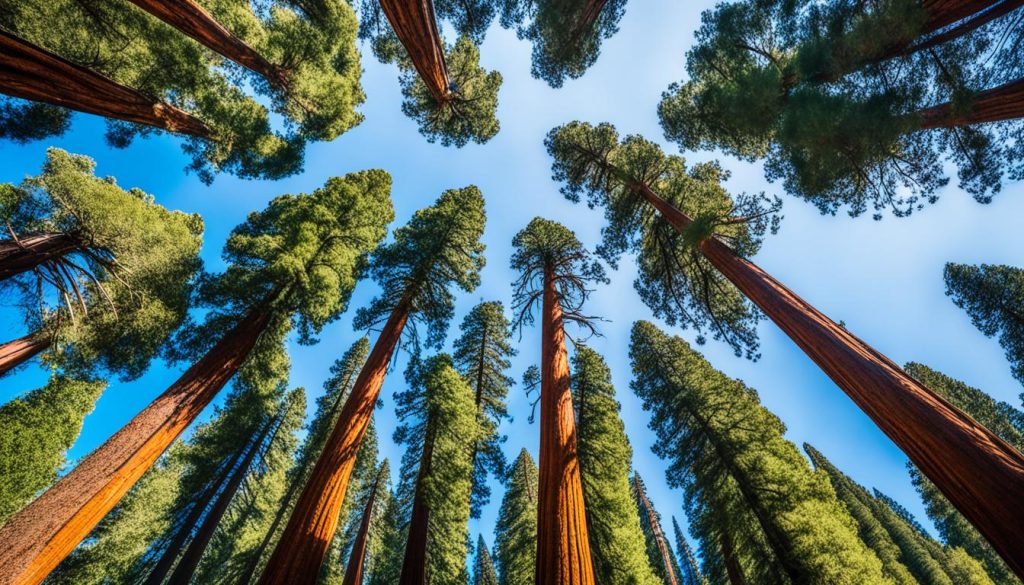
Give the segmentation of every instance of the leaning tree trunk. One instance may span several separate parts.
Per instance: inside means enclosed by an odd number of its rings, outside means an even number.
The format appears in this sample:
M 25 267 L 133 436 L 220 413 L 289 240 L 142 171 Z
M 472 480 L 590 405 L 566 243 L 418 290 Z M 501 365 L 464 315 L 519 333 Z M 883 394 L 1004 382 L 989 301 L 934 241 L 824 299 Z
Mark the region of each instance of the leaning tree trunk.
M 539 478 L 536 575 L 536 585 L 591 585 L 595 584 L 586 523 L 586 515 L 577 450 L 577 441 L 570 385 L 570 378 L 561 307 L 552 267 L 546 265 L 544 275 L 542 330 L 542 358 Z
M 314 585 L 317 581 L 321 566 L 337 527 L 339 515 L 359 448 L 369 425 L 392 356 L 410 314 L 411 300 L 405 296 L 392 312 L 359 375 L 309 478 L 259 582 L 265 585 Z
M 424 500 L 423 484 L 430 471 L 432 461 L 433 441 L 434 440 L 432 431 L 425 439 L 416 481 L 415 491 L 402 567 L 399 581 L 399 585 L 427 585 L 427 563 L 430 508 Z
M 52 342 L 50 337 L 39 332 L 34 332 L 0 345 L 0 377 L 31 359 L 51 346 Z
M 996 4 L 999 0 L 922 0 L 921 6 L 926 12 L 928 16 L 922 35 L 932 32 L 978 13 Z
M 81 248 L 79 239 L 68 233 L 51 233 L 26 236 L 21 238 L 0 240 L 0 281 L 34 269 L 46 263 L 64 256 Z
M 287 85 L 288 78 L 286 69 L 270 62 L 253 48 L 222 25 L 208 12 L 194 0 L 129 0 L 134 4 L 195 40 L 209 49 L 238 64 L 259 74 L 275 87 L 283 87 Z
M 157 460 L 170 444 L 192 423 L 243 363 L 270 321 L 271 313 L 262 306 L 251 311 L 202 358 L 168 389 L 108 440 L 79 463 L 77 467 L 11 519 L 0 531 L 0 584 L 38 584 L 77 546 L 138 480 Z
M 450 91 L 450 82 L 445 60 L 443 44 L 437 26 L 432 0 L 380 0 L 380 4 L 396 35 L 402 44 L 419 75 L 435 100 L 440 103 L 445 101 Z
M 1024 79 L 1018 79 L 998 87 L 977 92 L 965 112 L 957 111 L 952 103 L 947 103 L 922 110 L 919 114 L 921 121 L 921 129 L 950 128 L 976 124 L 1024 118 Z
M 965 35 L 1019 8 L 1024 5 L 1024 0 L 1000 0 L 996 4 L 983 7 L 982 12 L 973 14 L 970 18 L 959 22 L 956 26 L 939 33 L 909 47 L 898 54 L 909 55 L 934 47 Z
M 719 536 L 720 551 L 729 581 L 731 585 L 746 585 L 746 579 L 744 575 L 743 570 L 736 556 L 734 544 L 729 534 L 723 529 Z
M 204 122 L 175 106 L 153 99 L 134 89 L 129 88 L 87 68 L 79 66 L 0 29 L 0 92 L 19 98 L 52 104 L 83 112 L 160 128 L 168 131 L 209 139 L 213 139 L 213 132 Z
M 342 585 L 362 585 L 366 552 L 370 526 L 373 518 L 375 501 L 379 489 L 383 467 L 378 472 L 363 512 L 358 533 L 353 545 L 346 568 Z
M 640 480 L 639 475 L 634 473 L 633 479 L 636 496 L 639 506 L 645 517 L 645 521 L 649 527 L 663 565 L 664 574 L 668 585 L 679 585 L 680 581 L 672 562 L 672 558 L 669 553 L 669 544 L 653 507 Z
M 773 321 L 839 386 L 982 533 L 1018 576 L 1024 577 L 1024 508 L 1024 455 L 966 414 L 907 374 L 897 365 L 803 300 L 755 264 L 738 256 L 721 240 L 713 237 L 700 244 L 700 250 L 711 263 Z M 684 231 L 693 220 L 644 185 L 635 184 L 633 188 L 678 231 Z

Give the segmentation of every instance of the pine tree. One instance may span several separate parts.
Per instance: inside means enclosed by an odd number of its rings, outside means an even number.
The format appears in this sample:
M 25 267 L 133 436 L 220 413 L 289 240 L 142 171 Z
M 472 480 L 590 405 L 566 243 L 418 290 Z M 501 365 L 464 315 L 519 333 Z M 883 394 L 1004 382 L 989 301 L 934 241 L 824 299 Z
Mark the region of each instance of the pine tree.
M 492 560 L 486 544 L 481 533 L 478 537 L 473 573 L 473 585 L 498 585 L 498 579 L 494 564 Z
M 644 548 L 644 535 L 636 505 L 630 495 L 630 471 L 632 467 L 632 449 L 619 413 L 620 406 L 616 399 L 610 371 L 599 353 L 583 345 L 577 345 L 571 363 L 573 401 L 576 407 L 577 435 L 580 471 L 587 512 L 587 524 L 596 582 L 609 585 L 654 585 L 658 583 Z
M 196 293 L 202 307 L 209 309 L 203 323 L 185 327 L 170 349 L 170 358 L 196 362 L 172 386 L 43 495 L 0 529 L 0 540 L 9 545 L 0 552 L 0 579 L 42 579 L 95 525 L 169 445 L 192 422 L 254 351 L 262 357 L 252 362 L 274 374 L 288 369 L 283 340 L 292 328 L 297 329 L 300 341 L 312 344 L 315 333 L 345 310 L 352 290 L 365 271 L 367 253 L 382 240 L 391 217 L 390 177 L 382 171 L 366 171 L 332 179 L 310 195 L 284 195 L 273 200 L 265 210 L 253 214 L 231 234 L 226 246 L 227 270 L 222 274 L 205 278 Z M 60 511 L 40 514 L 33 510 Z
M 362 505 L 358 520 L 358 531 L 353 538 L 345 539 L 351 541 L 351 546 L 345 547 L 351 551 L 347 559 L 343 585 L 362 585 L 364 575 L 372 572 L 372 564 L 379 550 L 379 543 L 372 541 L 375 530 L 375 525 L 380 523 L 381 517 L 381 509 L 378 501 L 385 501 L 383 495 L 387 489 L 387 484 L 390 480 L 390 467 L 386 458 L 377 468 L 374 480 L 366 488 L 357 500 Z
M 407 503 L 400 494 L 390 491 L 386 503 L 382 509 L 382 515 L 378 533 L 379 552 L 372 568 L 369 572 L 368 585 L 393 585 L 399 581 L 404 552 L 404 546 L 406 539 L 403 509 L 407 507 Z
M 698 562 L 675 517 L 673 516 L 672 521 L 678 556 L 682 559 L 681 568 L 681 585 L 706 585 L 707 581 L 700 569 Z
M 661 582 L 667 585 L 679 585 L 681 581 L 681 572 L 677 559 L 669 544 L 668 539 L 661 525 L 661 516 L 655 509 L 646 492 L 646 487 L 638 473 L 634 472 L 631 483 L 631 492 L 635 501 L 635 506 L 639 513 L 640 523 L 647 553 L 650 563 Z
M 446 191 L 433 206 L 418 211 L 406 226 L 396 231 L 394 241 L 378 249 L 370 262 L 370 270 L 383 292 L 357 313 L 355 323 L 358 328 L 369 328 L 384 322 L 381 332 L 329 436 L 260 582 L 266 585 L 274 583 L 312 584 L 324 559 L 328 536 L 335 532 L 359 445 L 367 428 L 392 356 L 409 322 L 408 343 L 415 350 L 419 347 L 421 332 L 427 346 L 438 347 L 443 343 L 446 329 L 452 315 L 454 300 L 449 288 L 453 284 L 466 291 L 472 291 L 479 284 L 479 271 L 484 264 L 483 245 L 479 242 L 485 223 L 483 199 L 479 189 L 472 187 Z
M 495 560 L 499 572 L 501 585 L 533 585 L 535 576 L 537 531 L 537 513 L 538 469 L 528 452 L 523 448 L 510 469 L 506 492 L 502 501 L 496 526 L 495 543 Z
M 671 460 L 667 473 L 670 486 L 685 488 L 689 507 L 712 502 L 721 484 L 732 485 L 755 520 L 784 574 L 794 583 L 886 583 L 879 560 L 858 537 L 856 523 L 844 509 L 825 475 L 811 470 L 796 448 L 782 437 L 785 428 L 781 421 L 760 405 L 755 391 L 719 372 L 679 338 L 667 336 L 650 323 L 641 321 L 634 324 L 630 352 L 635 374 L 633 389 L 652 413 L 652 427 L 659 437 L 654 452 Z
M 0 407 L 0 524 L 4 523 L 38 493 L 53 484 L 65 462 L 65 454 L 78 437 L 84 419 L 92 410 L 99 396 L 105 388 L 105 383 L 69 379 L 58 375 L 51 378 L 45 386 L 27 393 Z

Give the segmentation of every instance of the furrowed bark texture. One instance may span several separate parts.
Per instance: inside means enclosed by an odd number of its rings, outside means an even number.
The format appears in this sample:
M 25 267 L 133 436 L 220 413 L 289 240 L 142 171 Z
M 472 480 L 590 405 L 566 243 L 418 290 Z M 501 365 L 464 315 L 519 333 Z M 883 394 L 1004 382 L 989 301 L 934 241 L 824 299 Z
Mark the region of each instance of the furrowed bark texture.
M 200 413 L 241 366 L 270 320 L 270 312 L 262 308 L 250 312 L 202 358 L 167 390 L 57 483 L 11 519 L 0 531 L 0 584 L 37 584 L 71 552 Z
M 667 585 L 679 585 L 679 578 L 671 561 L 668 542 L 652 505 L 638 476 L 633 476 L 634 488 L 638 502 L 653 536 L 663 565 L 665 575 L 668 581 Z
M 0 30 L 0 92 L 19 98 L 52 104 L 79 111 L 160 128 L 171 132 L 185 134 L 207 139 L 213 139 L 213 132 L 204 122 L 175 106 L 153 99 L 134 89 L 125 86 L 89 69 L 79 66 L 5 31 Z
M 444 57 L 443 44 L 438 30 L 432 0 L 380 0 L 380 4 L 394 31 L 402 44 L 419 75 L 437 102 L 445 102 L 450 91 L 450 81 Z
M 81 244 L 73 235 L 64 233 L 42 234 L 26 236 L 18 239 L 8 239 L 0 240 L 0 281 L 4 280 L 33 269 L 49 261 L 60 258 L 80 248 Z M 0 62 L 0 68 L 4 67 Z
M 427 585 L 427 574 L 426 570 L 430 509 L 423 500 L 423 489 L 422 484 L 430 470 L 432 460 L 433 436 L 426 438 L 417 475 L 416 489 L 411 513 L 407 539 L 399 585 Z
M 272 85 L 282 87 L 287 84 L 287 73 L 285 69 L 272 63 L 218 22 L 215 18 L 194 0 L 129 0 L 134 4 L 195 40 L 209 49 L 240 65 L 262 76 Z
M 338 524 L 338 518 L 359 448 L 369 425 L 393 352 L 399 341 L 410 310 L 410 301 L 404 298 L 392 312 L 359 375 L 289 520 L 260 580 L 261 585 L 315 585 L 325 556 Z
M 367 500 L 360 523 L 360 527 L 351 552 L 349 558 L 342 585 L 362 585 L 369 529 L 371 524 L 376 497 L 380 486 L 381 472 L 378 472 L 372 489 Z
M 711 238 L 700 244 L 703 255 L 774 322 L 839 386 L 946 496 L 989 541 L 1018 576 L 1024 576 L 1024 505 L 1024 455 L 966 414 L 907 374 L 893 362 L 813 307 L 755 264 L 734 254 L 728 246 L 717 238 Z M 634 190 L 661 213 L 672 226 L 682 232 L 692 220 L 644 185 L 633 185 Z
M 921 129 L 947 128 L 1024 118 L 1024 79 L 1019 79 L 997 87 L 979 92 L 975 95 L 968 112 L 956 112 L 952 103 L 946 103 L 920 111 Z
M 549 265 L 545 270 L 543 291 L 540 444 L 536 585 L 595 585 L 591 558 L 577 449 L 577 438 L 570 386 L 570 378 L 561 307 L 552 269 Z
M 34 332 L 0 345 L 0 377 L 31 359 L 51 346 L 52 342 L 48 336 Z

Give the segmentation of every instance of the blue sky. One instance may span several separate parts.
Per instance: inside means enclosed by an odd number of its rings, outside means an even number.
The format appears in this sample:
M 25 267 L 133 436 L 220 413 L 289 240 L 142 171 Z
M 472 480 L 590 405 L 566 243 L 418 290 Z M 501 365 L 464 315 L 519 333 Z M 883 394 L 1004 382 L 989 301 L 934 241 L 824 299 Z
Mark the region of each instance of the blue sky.
M 483 66 L 500 71 L 505 79 L 499 95 L 501 131 L 490 143 L 454 149 L 428 144 L 401 111 L 397 69 L 377 63 L 364 46 L 365 123 L 332 142 L 308 147 L 304 173 L 278 182 L 243 181 L 222 175 L 209 187 L 183 172 L 186 161 L 175 138 L 162 136 L 139 141 L 125 150 L 112 150 L 104 144 L 102 120 L 77 114 L 72 132 L 60 139 L 23 146 L 0 142 L 0 181 L 14 181 L 38 172 L 49 144 L 97 159 L 99 175 L 114 175 L 122 186 L 143 188 L 168 208 L 201 213 L 207 223 L 203 256 L 210 270 L 221 268 L 220 250 L 231 229 L 278 194 L 309 192 L 330 177 L 369 168 L 383 168 L 393 175 L 397 227 L 446 189 L 476 184 L 487 199 L 486 257 L 481 286 L 473 294 L 460 294 L 448 346 L 464 313 L 481 300 L 501 300 L 509 307 L 514 273 L 508 268 L 512 237 L 537 214 L 567 224 L 591 249 L 598 241 L 601 213 L 567 203 L 558 192 L 542 142 L 550 128 L 574 119 L 614 123 L 622 134 L 639 133 L 678 152 L 663 140 L 655 110 L 663 89 L 684 76 L 684 56 L 702 12 L 712 1 L 634 0 L 627 6 L 618 35 L 606 42 L 600 58 L 584 77 L 556 90 L 529 76 L 530 45 L 494 24 L 481 48 Z M 945 262 L 1016 264 L 1024 237 L 1018 218 L 1024 216 L 1024 186 L 1010 183 L 990 205 L 979 205 L 955 186 L 955 176 L 937 203 L 907 219 L 828 217 L 764 180 L 760 167 L 717 155 L 733 175 L 728 186 L 734 191 L 762 191 L 783 196 L 785 218 L 779 233 L 768 238 L 755 261 L 811 303 L 897 362 L 920 361 L 1016 405 L 1020 391 L 995 340 L 984 338 L 943 293 L 942 268 Z M 791 441 L 812 443 L 858 482 L 890 494 L 925 521 L 923 508 L 907 477 L 904 455 L 769 321 L 760 325 L 762 359 L 755 363 L 734 357 L 729 349 L 712 341 L 701 350 L 716 367 L 758 389 L 765 405 L 784 420 Z M 634 464 L 646 481 L 653 501 L 667 523 L 673 514 L 682 519 L 682 494 L 666 486 L 662 462 L 652 454 L 648 417 L 629 390 L 628 332 L 635 319 L 653 319 L 631 287 L 636 270 L 629 257 L 589 302 L 587 312 L 607 318 L 589 344 L 608 359 L 622 404 L 622 415 L 634 449 Z M 100 444 L 175 380 L 179 372 L 157 361 L 143 378 L 128 384 L 113 382 L 88 419 L 70 457 L 81 457 Z M 358 285 L 349 312 L 324 330 L 319 344 L 308 348 L 290 342 L 292 385 L 306 387 L 310 404 L 321 392 L 331 364 L 361 334 L 350 327 L 354 311 L 378 291 L 370 280 Z M 503 425 L 510 459 L 524 446 L 536 455 L 539 429 L 528 424 L 529 399 L 516 387 L 508 399 L 514 420 Z M 389 440 L 396 423 L 391 395 L 403 388 L 404 357 L 386 382 L 377 422 L 381 437 L 381 454 L 397 465 L 402 451 Z M 0 381 L 0 402 L 45 383 L 46 373 L 35 366 Z M 516 378 L 540 356 L 539 327 L 525 331 L 510 373 Z M 492 503 L 469 529 L 493 545 L 493 527 L 503 490 L 495 485 Z M 8 339 L 24 334 L 11 308 L 0 307 L 0 338 Z M 714 159 L 716 153 L 683 153 L 691 161 Z M 674 330 L 692 343 L 694 332 Z

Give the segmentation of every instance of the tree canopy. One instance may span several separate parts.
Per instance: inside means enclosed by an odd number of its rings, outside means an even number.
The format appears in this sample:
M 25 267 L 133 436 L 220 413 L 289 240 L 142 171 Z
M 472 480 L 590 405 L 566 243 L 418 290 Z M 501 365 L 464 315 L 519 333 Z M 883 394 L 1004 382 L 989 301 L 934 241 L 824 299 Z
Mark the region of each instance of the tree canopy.
M 495 560 L 499 573 L 501 585 L 529 585 L 534 583 L 536 556 L 538 469 L 536 463 L 526 450 L 522 449 L 512 466 L 509 474 L 506 491 L 502 501 L 495 530 Z

